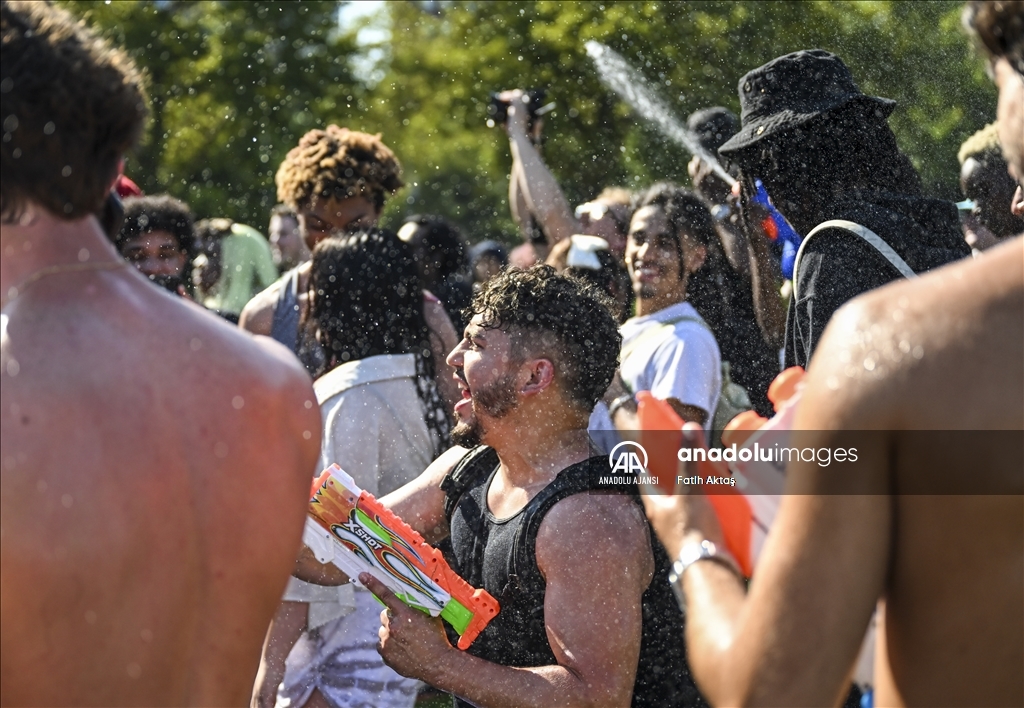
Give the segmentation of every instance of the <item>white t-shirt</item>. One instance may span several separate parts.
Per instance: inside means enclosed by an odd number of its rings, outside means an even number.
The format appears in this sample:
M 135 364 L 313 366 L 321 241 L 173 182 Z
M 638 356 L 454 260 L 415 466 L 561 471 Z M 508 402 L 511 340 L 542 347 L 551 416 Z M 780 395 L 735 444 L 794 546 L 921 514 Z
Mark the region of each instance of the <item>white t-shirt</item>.
M 685 301 L 663 309 L 650 315 L 634 317 L 626 321 L 620 329 L 623 339 L 620 375 L 631 391 L 650 391 L 655 398 L 662 399 L 674 398 L 686 405 L 696 406 L 708 413 L 705 428 L 709 430 L 721 390 L 721 358 L 717 342 L 694 308 Z M 666 323 L 672 327 L 671 331 L 666 330 Z

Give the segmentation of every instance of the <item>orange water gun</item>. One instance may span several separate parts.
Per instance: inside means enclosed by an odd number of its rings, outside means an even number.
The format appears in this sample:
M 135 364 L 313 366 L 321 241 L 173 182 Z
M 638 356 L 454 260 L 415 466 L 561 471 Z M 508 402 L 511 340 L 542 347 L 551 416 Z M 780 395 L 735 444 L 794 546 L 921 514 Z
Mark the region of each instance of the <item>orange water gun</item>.
M 406 604 L 433 616 L 440 616 L 450 624 L 460 636 L 457 647 L 466 650 L 500 610 L 499 604 L 486 590 L 474 588 L 451 569 L 439 550 L 427 544 L 420 535 L 367 492 L 361 490 L 347 473 L 334 463 L 313 482 L 303 540 L 321 563 L 333 563 L 354 581 L 360 573 L 369 573 L 389 588 Z
M 706 495 L 718 518 L 727 547 L 746 577 L 751 577 L 760 547 L 777 503 L 754 496 L 747 496 L 742 486 L 736 485 L 734 471 L 725 460 L 709 460 L 706 454 L 696 461 L 698 475 L 704 482 L 696 486 Z M 683 422 L 667 402 L 655 398 L 648 392 L 637 392 L 641 444 L 648 454 L 648 473 L 659 480 L 658 488 L 665 493 L 675 492 Z M 769 421 L 753 411 L 747 411 L 735 417 L 723 430 L 722 441 L 725 446 L 741 446 Z M 778 414 L 783 411 L 796 393 L 804 372 L 801 367 L 792 367 L 779 374 L 769 388 L 768 395 Z M 708 483 L 709 478 L 717 482 Z

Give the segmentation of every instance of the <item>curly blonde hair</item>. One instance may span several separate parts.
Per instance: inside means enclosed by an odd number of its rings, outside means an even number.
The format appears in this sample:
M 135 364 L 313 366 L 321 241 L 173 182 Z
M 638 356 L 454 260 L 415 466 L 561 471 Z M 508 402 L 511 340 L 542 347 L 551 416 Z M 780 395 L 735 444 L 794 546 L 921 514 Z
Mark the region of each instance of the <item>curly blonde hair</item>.
M 998 136 L 998 130 L 997 121 L 989 124 L 969 137 L 961 146 L 958 152 L 958 160 L 961 166 L 970 158 L 974 158 L 979 162 L 988 162 L 994 160 L 1002 160 L 1002 154 Z
M 307 132 L 296 147 L 289 151 L 277 172 L 276 179 L 278 199 L 297 210 L 306 208 L 319 199 L 343 199 L 362 196 L 370 200 L 378 210 L 382 209 L 387 195 L 392 194 L 404 185 L 400 178 L 401 166 L 393 152 L 382 143 L 380 134 L 374 135 L 350 130 L 331 124 L 324 130 L 317 129 Z

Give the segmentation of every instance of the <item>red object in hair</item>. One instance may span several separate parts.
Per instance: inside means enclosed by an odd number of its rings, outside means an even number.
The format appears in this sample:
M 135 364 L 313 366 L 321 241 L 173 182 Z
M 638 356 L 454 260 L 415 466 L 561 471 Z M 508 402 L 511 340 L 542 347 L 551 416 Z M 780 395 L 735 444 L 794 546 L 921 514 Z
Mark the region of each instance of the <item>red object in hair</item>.
M 143 192 L 134 181 L 122 174 L 123 175 L 119 175 L 114 185 L 114 189 L 121 198 L 130 197 L 136 197 L 143 196 Z

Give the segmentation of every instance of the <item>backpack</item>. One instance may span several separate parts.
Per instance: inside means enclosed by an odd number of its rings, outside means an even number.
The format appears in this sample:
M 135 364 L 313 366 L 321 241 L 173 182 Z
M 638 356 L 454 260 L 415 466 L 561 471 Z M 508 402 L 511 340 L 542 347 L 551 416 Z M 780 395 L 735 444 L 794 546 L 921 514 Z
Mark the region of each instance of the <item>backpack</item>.
M 798 267 L 807 244 L 813 236 L 826 229 L 835 228 L 854 234 L 873 247 L 905 278 L 914 278 L 919 277 L 902 258 L 893 250 L 891 246 L 873 231 L 855 222 L 839 219 L 824 221 L 810 231 L 803 240 L 798 250 L 794 261 L 793 272 L 793 303 L 799 300 L 797 291 L 798 275 Z

